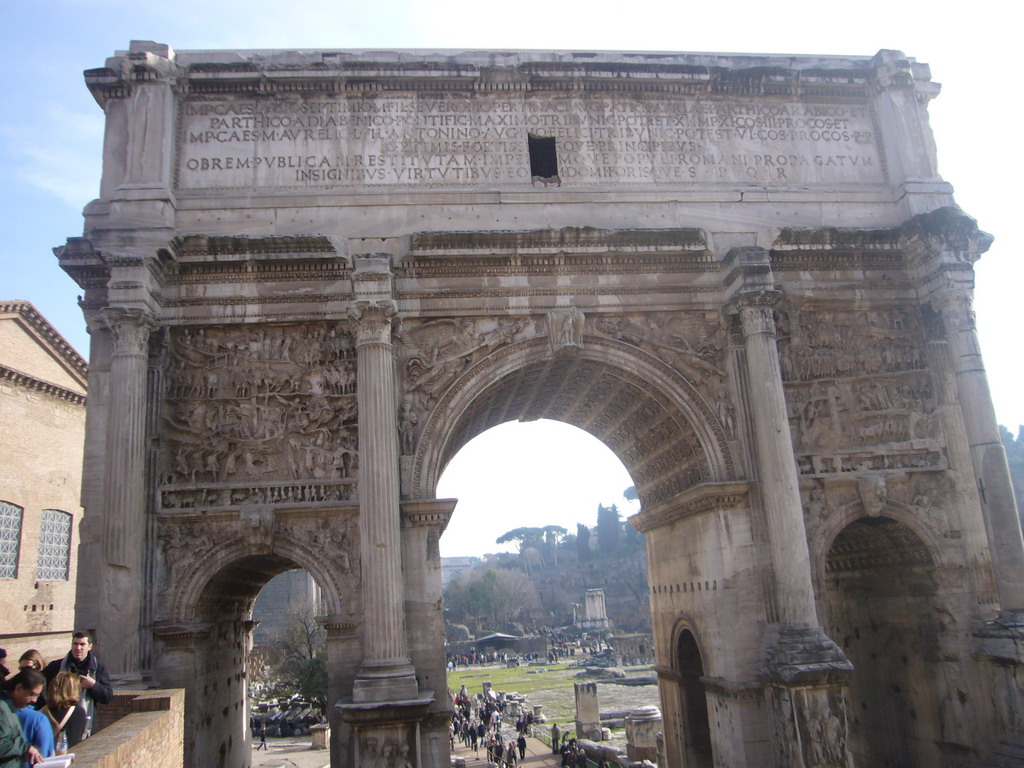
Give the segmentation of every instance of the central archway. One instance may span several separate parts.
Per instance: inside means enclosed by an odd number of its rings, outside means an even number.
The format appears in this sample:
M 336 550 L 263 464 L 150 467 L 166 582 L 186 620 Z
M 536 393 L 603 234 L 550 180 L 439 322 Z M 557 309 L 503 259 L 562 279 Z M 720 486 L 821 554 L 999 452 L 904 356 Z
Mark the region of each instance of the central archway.
M 458 450 L 476 435 L 493 426 L 514 419 L 525 421 L 543 418 L 566 422 L 597 437 L 621 460 L 633 479 L 642 505 L 649 506 L 700 483 L 734 478 L 734 466 L 723 429 L 705 398 L 689 379 L 640 349 L 608 338 L 585 336 L 582 349 L 554 356 L 546 338 L 534 339 L 500 348 L 475 364 L 450 387 L 432 411 L 420 436 L 407 490 L 412 498 L 432 498 L 441 472 Z
M 631 476 L 643 508 L 672 514 L 692 503 L 687 494 L 727 486 L 728 491 L 713 490 L 696 505 L 718 508 L 723 502 L 737 509 L 745 508 L 746 489 L 731 485 L 737 475 L 728 435 L 713 404 L 725 382 L 714 375 L 687 376 L 647 351 L 616 339 L 584 334 L 580 348 L 554 350 L 548 338 L 540 337 L 498 348 L 476 362 L 448 387 L 426 418 L 403 488 L 412 498 L 433 498 L 440 474 L 458 450 L 487 428 L 512 420 L 550 419 L 568 423 L 593 435 L 616 455 Z M 706 704 L 702 714 L 693 715 L 704 724 L 698 752 L 709 759 L 712 739 Z M 713 553 L 715 533 L 699 520 L 696 541 Z M 663 617 L 655 616 L 652 627 L 656 638 L 671 632 Z M 710 599 L 719 600 L 717 581 L 704 588 Z M 708 671 L 702 666 L 691 677 L 702 690 L 700 679 Z M 693 701 L 688 711 L 697 712 L 697 691 L 688 691 Z M 702 616 L 702 622 L 712 625 L 714 618 Z M 724 491 L 729 501 L 717 498 Z

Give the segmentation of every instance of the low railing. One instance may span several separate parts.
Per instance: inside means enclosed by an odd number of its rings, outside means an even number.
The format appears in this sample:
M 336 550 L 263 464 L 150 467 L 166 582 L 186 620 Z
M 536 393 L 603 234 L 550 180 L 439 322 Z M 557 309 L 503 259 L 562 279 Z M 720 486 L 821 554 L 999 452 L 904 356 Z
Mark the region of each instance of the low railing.
M 96 705 L 96 723 L 98 730 L 89 738 L 72 748 L 75 757 L 74 768 L 123 768 L 127 766 L 145 766 L 149 768 L 184 768 L 184 689 L 166 689 L 162 690 L 117 691 L 110 705 Z

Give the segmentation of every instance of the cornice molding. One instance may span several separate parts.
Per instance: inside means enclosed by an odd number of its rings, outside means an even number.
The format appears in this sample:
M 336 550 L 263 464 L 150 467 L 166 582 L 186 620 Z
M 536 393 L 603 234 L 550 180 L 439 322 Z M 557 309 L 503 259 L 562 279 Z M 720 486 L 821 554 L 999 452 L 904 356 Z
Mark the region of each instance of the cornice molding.
M 3 365 L 0 365 L 0 380 L 6 381 L 23 388 L 42 393 L 64 400 L 74 405 L 84 405 L 86 401 L 86 396 L 80 393 L 41 380 Z
M 664 52 L 409 50 L 204 51 L 174 51 L 167 45 L 136 42 L 100 67 L 85 71 L 86 83 L 98 101 L 128 97 L 134 88 L 165 83 L 183 95 L 260 95 L 311 93 L 343 96 L 394 92 L 483 93 L 618 92 L 705 96 L 755 95 L 826 100 L 864 99 L 881 89 L 911 86 L 928 98 L 938 92 L 927 67 L 897 51 L 881 51 L 873 57 L 792 56 Z
M 83 388 L 87 386 L 89 366 L 81 356 L 30 302 L 22 300 L 0 302 L 0 314 L 15 314 L 40 340 L 44 341 L 59 358 L 63 366 L 73 378 L 80 383 Z
M 629 518 L 629 522 L 641 532 L 645 534 L 664 526 L 683 519 L 708 512 L 737 507 L 748 503 L 751 484 L 747 481 L 702 483 L 658 503 L 649 509 L 645 509 Z
M 635 54 L 605 55 L 605 61 L 522 61 L 511 66 L 489 66 L 472 63 L 457 63 L 448 58 L 431 61 L 354 61 L 326 52 L 307 54 L 306 62 L 280 63 L 262 61 L 198 62 L 182 67 L 175 86 L 181 95 L 264 95 L 300 92 L 336 95 L 380 94 L 404 92 L 465 93 L 549 93 L 558 91 L 594 93 L 642 93 L 704 97 L 749 95 L 832 100 L 868 98 L 875 86 L 874 72 L 866 59 L 834 61 L 805 69 L 772 57 L 757 57 L 751 62 L 735 57 L 704 57 L 703 64 L 687 54 L 666 54 L 660 58 Z M 112 77 L 113 70 L 93 70 L 89 80 L 91 88 L 103 88 L 109 97 L 131 86 L 124 78 Z

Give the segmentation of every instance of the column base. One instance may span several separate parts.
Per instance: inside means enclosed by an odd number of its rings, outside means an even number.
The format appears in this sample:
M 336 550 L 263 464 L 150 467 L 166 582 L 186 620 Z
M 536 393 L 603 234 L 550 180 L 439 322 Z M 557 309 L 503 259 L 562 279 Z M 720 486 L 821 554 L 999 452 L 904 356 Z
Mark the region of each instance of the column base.
M 398 702 L 408 702 L 420 699 L 420 694 L 414 668 L 406 659 L 388 662 L 364 663 L 354 680 L 352 702 L 356 704 Z
M 853 768 L 853 760 L 849 748 L 849 716 L 847 711 L 846 688 L 853 666 L 840 649 L 825 633 L 821 627 L 780 626 L 767 642 L 765 677 L 767 699 L 771 706 L 773 723 L 772 736 L 776 765 L 829 766 L 833 768 Z
M 422 726 L 434 701 L 433 692 L 423 691 L 410 700 L 382 702 L 359 702 L 352 699 L 342 699 L 335 706 L 340 712 L 343 721 L 352 728 L 351 754 L 352 764 L 356 766 L 398 765 L 407 766 L 424 766 L 421 744 Z
M 845 683 L 854 667 L 833 640 L 829 638 L 821 627 L 794 627 L 784 626 L 778 628 L 778 634 L 767 643 L 766 675 L 770 683 L 784 686 L 803 685 L 820 685 L 840 682 Z

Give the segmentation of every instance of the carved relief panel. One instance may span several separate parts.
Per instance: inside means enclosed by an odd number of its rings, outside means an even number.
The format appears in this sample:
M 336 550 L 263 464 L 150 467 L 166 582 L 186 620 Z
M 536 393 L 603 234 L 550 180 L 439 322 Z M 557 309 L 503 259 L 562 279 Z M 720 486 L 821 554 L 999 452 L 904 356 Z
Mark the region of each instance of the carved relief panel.
M 853 311 L 814 311 L 802 309 L 791 311 L 780 326 L 779 354 L 794 444 L 803 476 L 818 476 L 842 473 L 887 470 L 942 469 L 946 466 L 932 374 L 925 366 L 924 329 L 920 319 L 902 309 Z
M 724 336 L 717 313 L 688 312 L 684 313 L 607 316 L 594 317 L 590 320 L 591 330 L 595 333 L 639 347 L 681 373 L 696 384 L 713 387 L 726 378 L 725 365 Z
M 308 503 L 348 500 L 353 496 L 358 469 L 355 349 L 346 323 L 309 323 L 280 326 L 176 328 L 170 334 L 161 434 L 161 508 L 234 507 L 251 504 Z
M 434 320 L 410 320 L 403 323 L 398 339 L 399 362 L 404 392 L 399 418 L 402 454 L 409 454 L 413 452 L 423 416 L 433 407 L 448 388 L 475 363 L 494 350 L 517 341 L 535 337 L 539 332 L 538 321 L 526 318 L 447 318 Z

